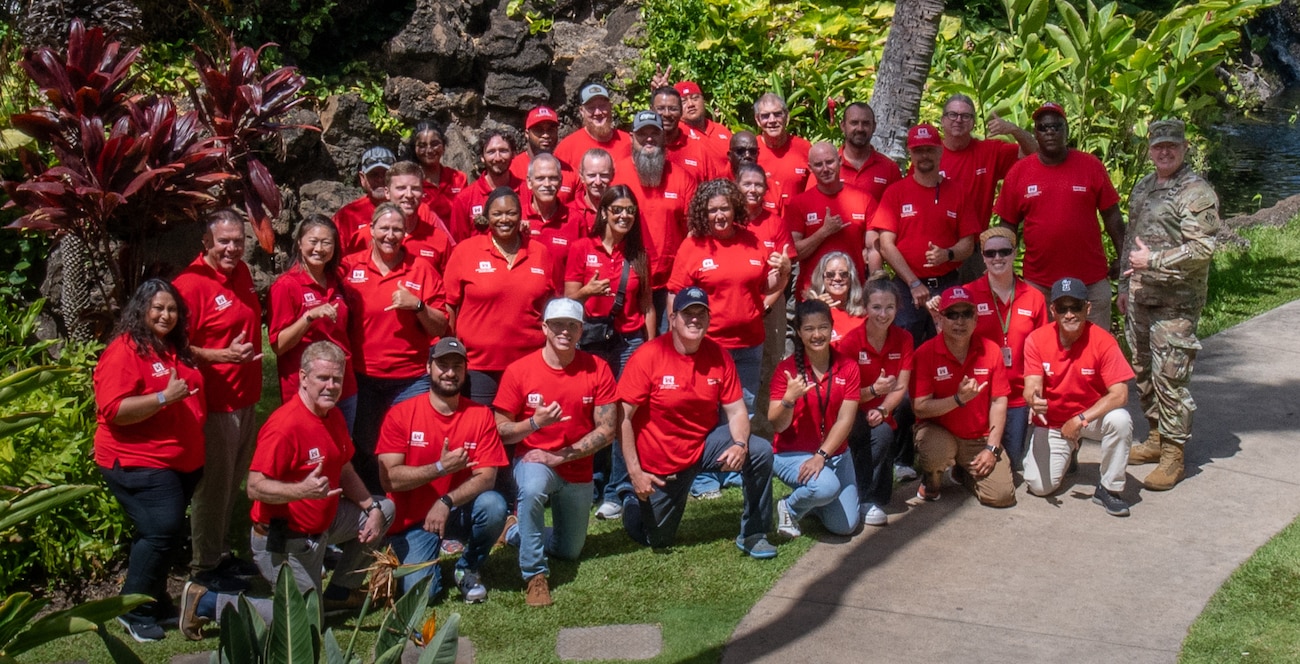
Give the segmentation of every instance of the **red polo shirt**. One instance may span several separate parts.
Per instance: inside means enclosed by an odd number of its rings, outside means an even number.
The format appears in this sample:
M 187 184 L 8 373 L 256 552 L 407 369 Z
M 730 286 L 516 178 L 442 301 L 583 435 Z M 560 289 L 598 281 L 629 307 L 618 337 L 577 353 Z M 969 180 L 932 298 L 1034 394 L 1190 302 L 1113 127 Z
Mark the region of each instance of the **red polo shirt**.
M 466 449 L 469 461 L 480 467 L 506 467 L 508 459 L 496 427 L 495 418 L 490 408 L 477 404 L 466 398 L 460 398 L 452 415 L 443 415 L 434 409 L 426 395 L 404 401 L 393 406 L 385 416 L 376 446 L 376 454 L 405 454 L 403 466 L 424 466 L 440 461 L 445 442 L 450 450 Z M 468 468 L 452 475 L 445 475 L 415 489 L 387 494 L 395 504 L 396 515 L 389 533 L 399 533 L 414 527 L 421 527 L 428 513 L 438 499 L 465 482 L 473 472 Z
M 1026 376 L 1039 376 L 1043 378 L 1043 396 L 1048 402 L 1047 422 L 1050 428 L 1059 429 L 1067 421 L 1093 405 L 1107 392 L 1109 386 L 1132 379 L 1135 375 L 1113 336 L 1090 322 L 1085 321 L 1083 335 L 1067 349 L 1063 347 L 1060 340 L 1058 323 L 1052 323 L 1039 328 L 1030 334 L 1026 341 L 1024 355 Z
M 780 253 L 782 249 L 786 248 L 786 255 L 790 257 L 792 261 L 797 257 L 797 250 L 792 237 L 790 235 L 782 217 L 765 208 L 760 211 L 757 218 L 748 220 L 746 226 L 760 241 L 768 253 Z
M 434 184 L 426 180 L 422 182 L 423 192 L 422 204 L 427 205 L 444 220 L 450 218 L 452 203 L 456 197 L 469 183 L 465 173 L 445 165 L 441 165 L 439 184 Z
M 555 369 L 546 363 L 540 349 L 511 364 L 504 372 L 493 406 L 516 422 L 532 417 L 537 409 L 558 401 L 564 416 L 570 418 L 532 432 L 515 445 L 515 459 L 534 449 L 555 452 L 575 443 L 595 429 L 594 414 L 595 407 L 617 403 L 616 385 L 612 372 L 605 361 L 583 351 L 577 351 L 573 360 L 564 369 Z M 555 467 L 556 473 L 568 483 L 592 482 L 594 458 L 589 455 Z
M 448 224 L 452 239 L 458 243 L 474 235 L 479 235 L 484 232 L 475 226 L 474 219 L 484 213 L 484 206 L 490 193 L 495 188 L 486 177 L 480 177 L 461 191 L 452 202 Z M 525 182 L 511 175 L 507 185 L 517 193 L 526 188 Z
M 870 157 L 865 161 L 861 169 L 857 169 L 843 157 L 844 152 L 841 147 L 841 181 L 848 185 L 867 193 L 877 200 L 881 199 L 886 188 L 891 184 L 900 180 L 902 176 L 899 165 L 878 151 L 873 150 Z
M 602 142 L 596 141 L 583 127 L 579 127 L 560 141 L 553 152 L 554 156 L 571 169 L 576 171 L 580 166 L 582 158 L 589 149 L 600 148 L 606 150 L 616 162 L 630 155 L 631 143 L 630 135 L 625 131 L 615 128 L 609 140 Z
M 619 381 L 618 397 L 621 401 L 637 407 L 633 417 L 637 453 L 643 471 L 657 475 L 668 475 L 682 471 L 700 460 L 706 436 L 717 426 L 719 405 L 733 403 L 743 398 L 731 356 L 717 343 L 706 337 L 695 354 L 683 355 L 674 348 L 671 334 L 665 334 L 643 344 L 630 358 Z
M 610 281 L 610 296 L 589 296 L 583 304 L 586 316 L 606 316 L 610 314 L 621 283 L 624 258 L 622 244 L 615 246 L 612 252 L 606 250 L 603 241 L 592 237 L 584 237 L 575 242 L 570 250 L 565 281 L 586 284 L 595 276 Z M 625 334 L 643 331 L 646 317 L 641 309 L 640 293 L 643 283 L 635 269 L 628 269 L 628 284 L 625 292 L 623 310 L 615 319 L 618 331 Z
M 863 254 L 868 224 L 878 208 L 877 201 L 865 192 L 846 186 L 835 195 L 827 195 L 815 186 L 787 200 L 784 216 L 788 232 L 807 238 L 818 231 L 825 222 L 827 208 L 833 214 L 841 217 L 845 225 L 840 231 L 825 240 L 806 258 L 799 262 L 800 272 L 796 293 L 801 293 L 808 287 L 812 274 L 821 258 L 827 254 L 836 251 L 845 252 L 851 259 L 860 277 L 864 273 Z
M 373 259 L 371 251 L 349 255 L 343 261 L 343 285 L 350 309 L 349 335 L 353 343 L 355 372 L 370 377 L 395 378 L 411 378 L 423 375 L 426 369 L 428 347 L 434 340 L 428 336 L 413 310 L 396 309 L 386 310 L 392 303 L 392 295 L 401 285 L 434 310 L 445 310 L 443 281 L 429 263 L 406 252 L 401 263 L 385 275 L 380 272 Z
M 1000 348 L 992 342 L 977 336 L 972 338 L 965 362 L 959 362 L 948 349 L 942 334 L 925 342 L 916 350 L 910 388 L 912 399 L 924 396 L 940 399 L 951 397 L 956 394 L 963 379 L 970 376 L 979 384 L 989 383 L 978 395 L 964 405 L 933 419 L 956 437 L 964 439 L 978 439 L 988 435 L 990 424 L 989 415 L 992 399 L 1009 395 L 1010 389 L 1002 359 Z
M 1012 363 L 1006 368 L 1011 391 L 1008 401 L 1009 408 L 1027 405 L 1023 396 L 1024 384 L 1024 345 L 1026 339 L 1032 331 L 1046 324 L 1048 320 L 1046 301 L 1040 292 L 1020 279 L 1015 280 L 1015 290 L 1010 303 L 1003 303 L 993 294 L 988 277 L 984 276 L 965 285 L 976 307 L 977 315 L 976 336 L 991 340 L 1001 348 L 1010 348 Z
M 447 265 L 445 293 L 447 304 L 456 310 L 455 320 L 456 334 L 466 345 L 469 369 L 481 371 L 503 371 L 509 364 L 543 345 L 542 313 L 546 303 L 557 290 L 557 277 L 551 271 L 553 263 L 544 245 L 522 237 L 513 267 L 509 266 L 488 235 L 477 235 L 457 245 Z
M 207 415 L 203 391 L 204 380 L 199 370 L 178 361 L 174 354 L 141 356 L 136 345 L 128 335 L 119 335 L 105 349 L 93 373 L 97 426 L 94 436 L 94 460 L 99 467 L 112 468 L 118 462 L 123 467 L 169 468 L 182 472 L 192 472 L 202 467 L 205 461 L 204 426 Z M 197 394 L 166 406 L 147 419 L 130 425 L 113 424 L 123 400 L 132 396 L 155 395 L 167 387 L 173 369 Z
M 862 381 L 862 388 L 874 384 L 883 371 L 886 376 L 900 377 L 903 371 L 911 371 L 913 367 L 913 340 L 910 334 L 901 328 L 891 325 L 888 330 L 885 342 L 878 350 L 867 341 L 867 330 L 865 325 L 860 325 L 847 333 L 835 346 L 838 351 L 856 361 Z M 859 408 L 864 412 L 883 405 L 886 395 L 882 394 L 867 400 L 860 401 Z M 887 421 L 891 427 L 897 427 L 892 412 Z
M 686 235 L 687 212 L 697 184 L 696 180 L 670 162 L 666 162 L 660 186 L 651 188 L 641 184 L 632 161 L 628 158 L 616 163 L 613 185 L 624 184 L 630 187 L 636 198 L 640 214 L 640 225 L 646 251 L 650 261 L 652 288 L 665 288 L 673 265 L 673 254 L 681 244 Z
M 677 140 L 666 143 L 664 147 L 666 159 L 679 168 L 687 172 L 699 182 L 703 182 L 722 176 L 715 169 L 699 140 L 692 140 L 685 130 L 679 132 Z
M 1071 149 L 1062 163 L 1046 167 L 1036 155 L 1020 160 L 1008 173 L 996 206 L 996 214 L 1014 225 L 1023 224 L 1022 235 L 1025 248 L 1023 263 L 1023 278 L 1046 287 L 1066 276 L 1079 278 L 1089 285 L 1107 278 L 1108 264 L 1102 238 L 1098 212 L 1117 204 L 1119 197 L 1103 164 L 1091 154 Z
M 241 261 L 228 276 L 209 266 L 201 253 L 172 283 L 189 309 L 188 334 L 191 347 L 211 349 L 225 349 L 240 334 L 244 334 L 244 342 L 254 344 L 254 354 L 262 353 L 261 317 L 262 310 L 247 264 Z M 262 380 L 261 364 L 260 360 L 233 364 L 200 364 L 206 388 L 208 412 L 232 412 L 257 403 L 261 396 Z
M 858 401 L 860 392 L 859 370 L 855 362 L 838 353 L 833 356 L 833 363 L 829 371 L 818 381 L 810 368 L 805 373 L 813 388 L 795 403 L 792 423 L 784 430 L 777 433 L 774 442 L 774 453 L 793 452 L 815 453 L 821 446 L 837 419 L 840 409 L 845 401 Z M 787 373 L 794 376 L 798 373 L 795 358 L 791 356 L 779 362 L 771 381 L 771 394 L 774 400 L 782 398 L 788 385 Z M 839 455 L 847 449 L 847 439 L 830 456 Z
M 322 418 L 309 409 L 300 398 L 293 398 L 274 411 L 260 430 L 250 469 L 279 482 L 292 483 L 301 482 L 319 465 L 322 469 L 322 475 L 328 479 L 331 489 L 340 488 L 342 470 L 351 460 L 354 450 L 344 417 L 337 408 L 332 409 Z M 253 523 L 268 524 L 275 518 L 288 518 L 290 530 L 311 535 L 324 533 L 332 524 L 340 499 L 339 495 L 316 499 L 299 499 L 283 504 L 273 504 L 260 501 L 253 501 L 251 516 Z
M 710 314 L 709 336 L 727 349 L 761 346 L 765 337 L 763 297 L 769 270 L 767 260 L 769 253 L 755 235 L 746 228 L 734 226 L 734 235 L 724 241 L 711 235 L 704 237 L 688 237 L 677 252 L 672 273 L 667 285 L 669 291 L 676 293 L 694 284 L 708 293 Z
M 338 275 L 331 275 L 324 286 L 316 283 L 309 272 L 300 265 L 294 265 L 273 283 L 270 290 L 270 317 L 268 323 L 268 334 L 271 344 L 275 345 L 281 332 L 295 323 L 305 312 L 325 304 L 333 304 L 338 312 L 336 321 L 324 316 L 312 321 L 302 339 L 285 353 L 276 356 L 282 404 L 297 394 L 302 354 L 309 345 L 317 341 L 331 341 L 343 350 L 346 358 L 341 399 L 356 394 L 357 389 L 352 362 L 352 351 L 348 328 L 349 322 L 348 307 Z
M 408 235 L 403 242 L 404 248 L 411 254 L 427 262 L 439 274 L 443 273 L 454 243 L 442 227 L 420 224 L 414 233 Z
M 759 150 L 758 163 L 766 171 L 769 182 L 775 181 L 778 185 L 779 191 L 789 198 L 805 190 L 809 176 L 808 156 L 811 146 L 808 141 L 800 137 L 791 135 L 789 140 L 781 148 L 773 148 L 768 145 L 766 136 L 760 134 L 758 142 Z
M 715 173 L 720 174 L 729 171 L 729 152 L 732 133 L 727 127 L 707 118 L 703 128 L 698 129 L 687 124 L 683 120 L 679 125 L 680 129 L 690 138 L 699 142 Z
M 567 216 L 577 224 L 580 237 L 585 237 L 591 235 L 595 226 L 597 209 L 588 204 L 584 190 L 573 198 L 567 205 Z
M 842 339 L 852 331 L 864 325 L 865 321 L 865 317 L 852 316 L 843 309 L 839 307 L 831 307 L 832 329 L 832 342 Z
M 926 187 L 917 182 L 914 177 L 907 177 L 888 187 L 870 225 L 871 229 L 896 233 L 895 244 L 910 268 L 918 278 L 930 278 L 944 275 L 960 267 L 958 261 L 946 262 L 934 267 L 926 267 L 925 254 L 931 243 L 944 248 L 953 246 L 962 238 L 981 232 L 976 221 L 965 208 L 958 187 L 943 181 L 936 187 Z
M 376 204 L 368 194 L 348 203 L 338 210 L 333 217 L 333 221 L 338 230 L 338 245 L 336 249 L 344 256 L 368 248 L 370 240 L 370 227 Z
M 1019 158 L 1019 147 L 1016 143 L 993 139 L 972 139 L 968 146 L 957 152 L 944 147 L 940 162 L 940 173 L 960 190 L 969 210 L 975 217 L 980 233 L 989 226 L 997 183 L 1003 179 Z

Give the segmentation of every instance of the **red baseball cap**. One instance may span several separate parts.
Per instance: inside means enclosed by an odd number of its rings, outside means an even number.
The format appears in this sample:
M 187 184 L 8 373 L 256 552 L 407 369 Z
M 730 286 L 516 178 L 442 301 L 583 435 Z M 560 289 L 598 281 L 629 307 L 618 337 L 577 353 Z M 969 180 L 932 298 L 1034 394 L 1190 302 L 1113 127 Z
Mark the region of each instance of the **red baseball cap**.
M 959 304 L 966 304 L 974 307 L 973 299 L 969 290 L 962 286 L 955 286 L 949 288 L 943 292 L 940 299 L 939 308 L 941 312 Z
M 943 145 L 939 130 L 929 123 L 924 123 L 913 126 L 909 131 L 907 137 L 907 148 L 911 149 L 930 146 L 935 147 L 942 147 Z
M 1054 113 L 1061 116 L 1063 119 L 1067 118 L 1065 110 L 1060 104 L 1053 102 L 1046 102 L 1033 112 L 1032 117 L 1036 121 L 1040 115 L 1047 113 Z
M 680 81 L 674 87 L 681 96 L 696 95 L 702 95 L 702 92 L 699 86 L 695 82 L 689 81 Z
M 525 125 L 525 129 L 530 129 L 536 125 L 545 122 L 553 122 L 558 124 L 558 117 L 555 111 L 545 106 L 538 106 L 531 110 L 526 117 Z

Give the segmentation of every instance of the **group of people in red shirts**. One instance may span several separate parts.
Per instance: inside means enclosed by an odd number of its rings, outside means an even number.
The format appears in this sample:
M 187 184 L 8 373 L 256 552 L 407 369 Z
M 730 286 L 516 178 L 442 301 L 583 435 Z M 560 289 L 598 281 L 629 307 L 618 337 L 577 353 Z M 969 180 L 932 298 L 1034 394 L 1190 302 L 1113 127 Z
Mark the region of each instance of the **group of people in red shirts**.
M 943 130 L 923 123 L 908 132 L 909 173 L 871 148 L 875 113 L 863 102 L 844 109 L 842 147 L 790 135 L 785 100 L 767 93 L 754 103 L 756 132 L 730 130 L 709 119 L 698 84 L 657 86 L 626 132 L 615 126 L 609 90 L 595 82 L 580 92 L 580 127 L 560 141 L 558 116 L 546 106 L 528 112 L 521 146 L 514 132 L 495 128 L 480 134 L 478 179 L 443 164 L 445 131 L 433 121 L 415 126 L 401 162 L 384 146 L 365 151 L 357 172 L 363 195 L 333 215 L 307 217 L 296 229 L 291 267 L 271 285 L 266 322 L 283 404 L 259 430 L 252 409 L 261 396 L 262 305 L 243 259 L 244 221 L 228 209 L 208 217 L 202 253 L 174 281 L 150 280 L 132 298 L 94 376 L 100 412 L 95 461 L 138 529 L 124 592 L 146 592 L 157 599 L 121 619 L 133 638 L 155 641 L 170 618 L 192 639 L 259 573 L 270 580 L 286 564 L 301 588 L 321 590 L 326 608 L 357 607 L 364 551 L 387 540 L 403 563 L 424 563 L 455 553 L 454 584 L 469 603 L 487 599 L 480 567 L 498 542 L 516 546 L 529 605 L 551 604 L 548 556 L 579 557 L 593 504 L 597 519 L 620 519 L 632 540 L 653 547 L 671 547 L 689 495 L 707 497 L 734 481 L 746 498 L 736 547 L 756 559 L 776 556 L 768 531 L 795 537 L 809 515 L 838 535 L 885 524 L 893 484 L 916 464 L 922 476 L 918 497 L 936 500 L 947 472 L 991 506 L 1014 505 L 1013 468 L 1039 495 L 1055 491 L 1081 435 L 1115 440 L 1098 499 L 1113 515 L 1123 513 L 1122 431 L 1110 387 L 1132 376 L 1106 328 L 1089 323 L 1105 272 L 1092 269 L 1098 210 L 1110 232 L 1115 193 L 1088 158 L 1065 147 L 1065 111 L 1051 103 L 1034 112 L 1034 134 L 992 117 L 988 133 L 1012 135 L 1017 143 L 972 138 L 974 104 L 960 95 L 944 106 Z M 186 507 L 191 508 L 192 574 L 177 609 L 165 590 L 167 561 L 184 544 Z M 230 555 L 229 518 L 240 486 L 253 501 L 249 562 Z M 1056 444 L 1026 444 L 1032 418 L 1069 442 L 1063 462 Z M 1076 207 L 1076 229 L 1053 228 L 1044 201 Z M 400 579 L 405 590 L 427 577 L 431 594 L 442 588 L 435 564 Z M 1012 269 L 1022 225 L 1032 279 L 1018 278 Z M 344 550 L 327 587 L 321 582 L 326 551 L 335 544 Z M 773 442 L 751 434 L 755 413 L 771 423 Z M 989 227 L 996 183 L 1007 179 L 995 208 L 1006 224 Z M 791 486 L 792 494 L 773 505 L 772 476 Z M 1070 257 L 1043 257 L 1067 243 Z

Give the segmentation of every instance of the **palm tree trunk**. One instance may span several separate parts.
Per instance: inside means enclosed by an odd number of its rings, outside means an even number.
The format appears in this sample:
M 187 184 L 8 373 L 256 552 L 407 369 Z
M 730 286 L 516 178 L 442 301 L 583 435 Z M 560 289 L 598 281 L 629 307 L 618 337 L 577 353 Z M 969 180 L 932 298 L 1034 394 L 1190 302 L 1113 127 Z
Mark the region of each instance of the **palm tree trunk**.
M 878 70 L 871 100 L 876 116 L 878 129 L 875 136 L 876 148 L 895 160 L 906 160 L 906 131 L 917 122 L 922 94 L 929 74 L 941 17 L 945 4 L 943 0 L 897 0 L 893 20 Z

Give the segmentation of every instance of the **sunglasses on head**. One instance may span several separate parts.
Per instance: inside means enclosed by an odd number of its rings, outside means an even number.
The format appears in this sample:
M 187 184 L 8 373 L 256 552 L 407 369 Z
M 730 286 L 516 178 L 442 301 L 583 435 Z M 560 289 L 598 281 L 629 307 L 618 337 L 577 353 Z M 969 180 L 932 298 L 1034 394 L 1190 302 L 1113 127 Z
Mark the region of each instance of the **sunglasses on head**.
M 943 316 L 950 321 L 965 320 L 969 320 L 974 318 L 976 314 L 973 309 L 963 309 L 959 310 L 950 310 L 943 312 Z
M 1010 248 L 1002 248 L 998 249 L 986 249 L 982 251 L 982 255 L 986 258 L 1003 258 L 1011 256 L 1014 252 L 1014 249 Z
M 1067 304 L 1063 303 L 1053 304 L 1054 311 L 1059 314 L 1074 313 L 1081 313 L 1084 309 L 1085 305 L 1083 303 Z

